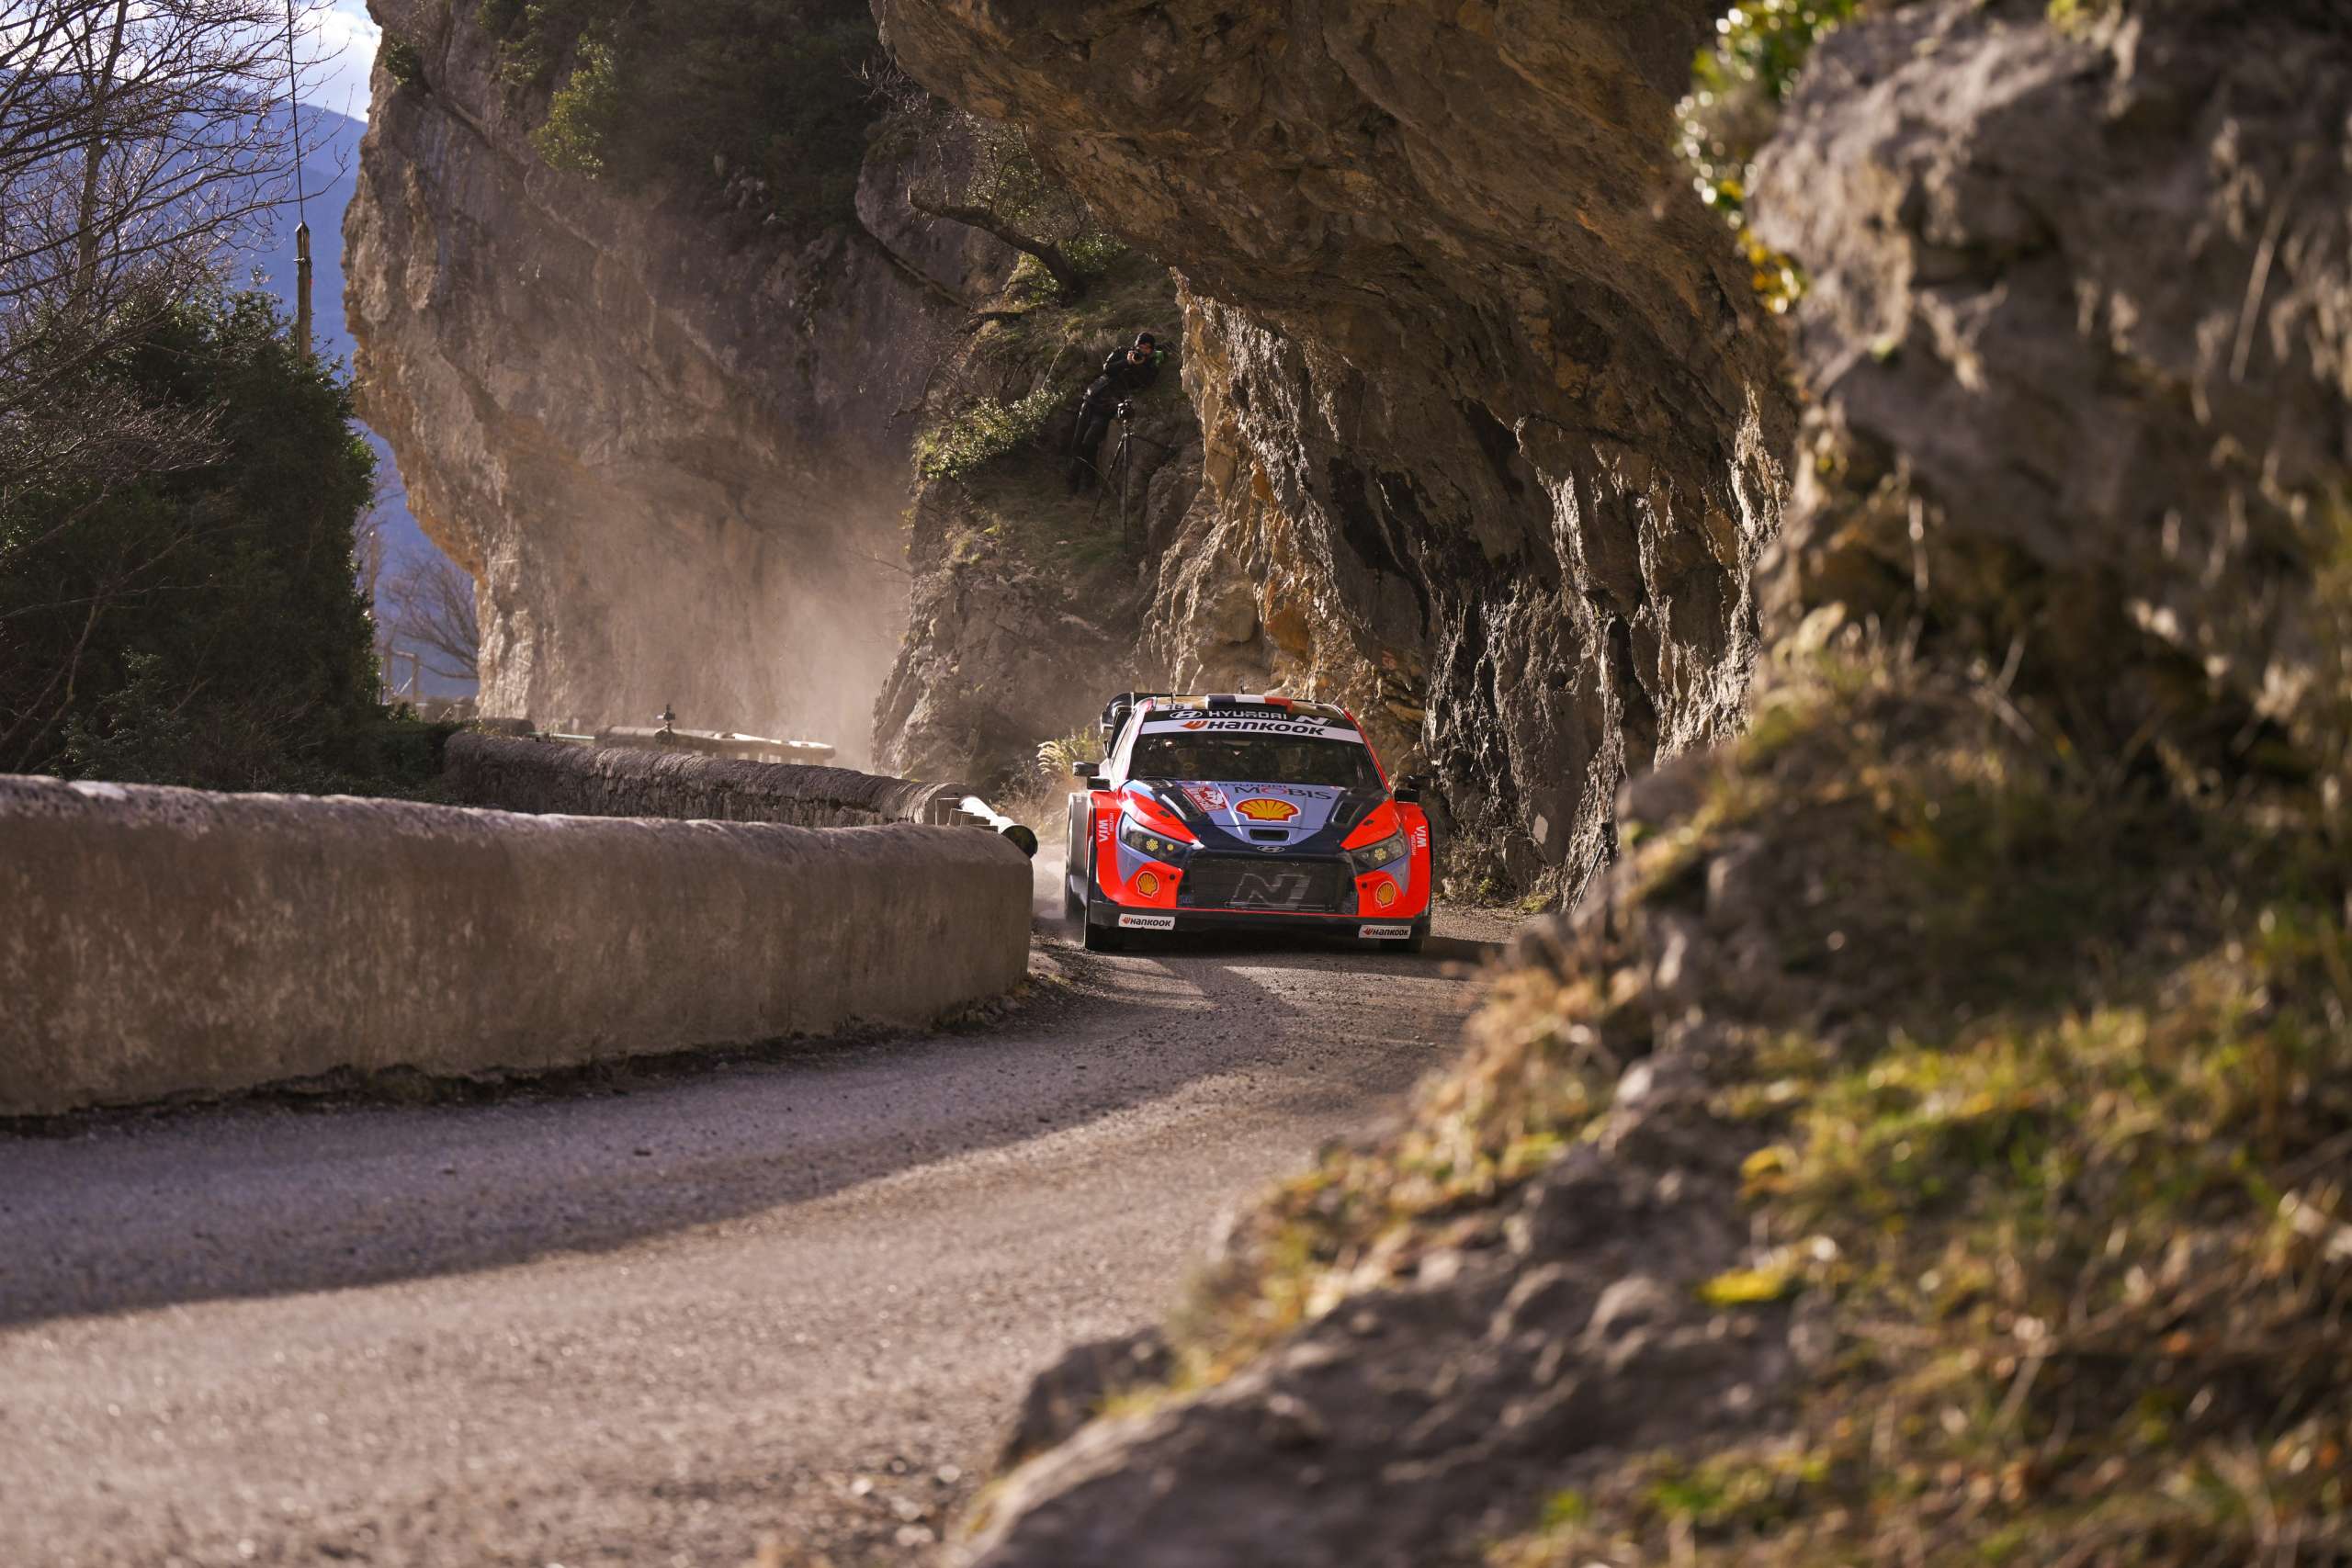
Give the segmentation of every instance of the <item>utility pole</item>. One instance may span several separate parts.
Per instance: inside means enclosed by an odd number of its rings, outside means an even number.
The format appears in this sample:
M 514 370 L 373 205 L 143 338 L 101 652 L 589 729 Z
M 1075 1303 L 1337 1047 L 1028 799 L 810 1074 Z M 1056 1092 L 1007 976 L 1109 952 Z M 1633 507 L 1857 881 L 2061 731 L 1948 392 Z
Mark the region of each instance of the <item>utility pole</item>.
M 306 220 L 299 223 L 296 232 L 297 271 L 297 343 L 300 353 L 306 361 L 311 357 L 312 341 L 312 265 L 310 229 Z
M 307 223 L 306 200 L 299 110 L 299 75 L 296 55 L 296 24 L 293 0 L 287 0 L 289 116 L 291 119 L 299 225 L 295 232 L 297 268 L 296 331 L 298 350 L 305 361 L 311 360 L 312 349 L 312 266 L 310 229 Z

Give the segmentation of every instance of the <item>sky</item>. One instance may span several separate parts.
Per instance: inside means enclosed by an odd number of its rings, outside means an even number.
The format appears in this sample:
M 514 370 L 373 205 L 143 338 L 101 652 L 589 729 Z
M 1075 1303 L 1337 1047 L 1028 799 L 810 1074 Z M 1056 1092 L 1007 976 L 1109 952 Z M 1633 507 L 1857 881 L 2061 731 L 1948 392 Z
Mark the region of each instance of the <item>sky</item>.
M 381 30 L 369 17 L 363 0 L 333 0 L 332 8 L 320 14 L 320 53 L 334 57 L 323 62 L 306 87 L 308 102 L 357 120 L 368 118 L 368 78 Z

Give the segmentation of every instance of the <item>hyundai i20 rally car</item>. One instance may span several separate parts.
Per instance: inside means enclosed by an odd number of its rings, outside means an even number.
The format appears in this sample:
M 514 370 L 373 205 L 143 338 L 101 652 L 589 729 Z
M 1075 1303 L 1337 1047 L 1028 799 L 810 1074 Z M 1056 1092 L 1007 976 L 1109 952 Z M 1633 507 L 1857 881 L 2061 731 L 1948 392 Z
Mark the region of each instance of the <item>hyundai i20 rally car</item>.
M 1069 797 L 1065 913 L 1082 923 L 1085 946 L 1112 949 L 1129 932 L 1242 928 L 1317 930 L 1418 952 L 1429 931 L 1431 903 L 1430 829 L 1413 788 L 1393 788 L 1351 715 L 1338 707 L 1275 697 L 1130 694 L 1113 699 L 1102 718 L 1106 760 L 1079 766 L 1088 788 Z

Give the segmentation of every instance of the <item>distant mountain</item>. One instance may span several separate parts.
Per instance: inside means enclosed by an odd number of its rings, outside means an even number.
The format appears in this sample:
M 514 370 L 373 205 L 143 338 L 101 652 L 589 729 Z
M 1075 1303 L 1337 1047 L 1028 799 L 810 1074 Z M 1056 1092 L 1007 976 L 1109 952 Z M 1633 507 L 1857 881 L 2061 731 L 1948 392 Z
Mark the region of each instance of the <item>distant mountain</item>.
M 317 355 L 350 367 L 355 346 L 345 318 L 342 260 L 342 217 L 356 190 L 363 121 L 321 110 L 312 128 L 306 114 L 303 182 L 313 257 L 313 342 Z M 374 432 L 359 425 L 376 453 L 386 491 L 388 567 L 439 552 L 422 531 L 407 506 L 405 491 L 390 449 Z M 300 218 L 291 204 L 282 209 L 271 241 L 247 254 L 247 265 L 262 273 L 264 285 L 293 312 L 296 288 L 295 231 Z M 475 684 L 427 675 L 423 682 L 428 694 L 453 695 L 472 692 Z

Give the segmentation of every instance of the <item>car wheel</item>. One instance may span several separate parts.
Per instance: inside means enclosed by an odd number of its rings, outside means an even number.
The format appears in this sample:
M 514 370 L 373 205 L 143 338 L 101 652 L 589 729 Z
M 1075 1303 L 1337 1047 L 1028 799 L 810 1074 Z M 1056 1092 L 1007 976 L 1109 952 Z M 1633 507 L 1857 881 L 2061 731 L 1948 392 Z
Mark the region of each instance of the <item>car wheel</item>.
M 1102 952 L 1117 952 L 1124 946 L 1124 933 L 1117 926 L 1104 926 L 1094 924 L 1081 909 L 1080 919 L 1085 922 L 1082 927 L 1082 945 L 1087 951 Z
M 1072 885 L 1072 874 L 1066 871 L 1063 880 L 1063 898 L 1062 912 L 1065 920 L 1083 920 L 1085 913 L 1084 902 Z

